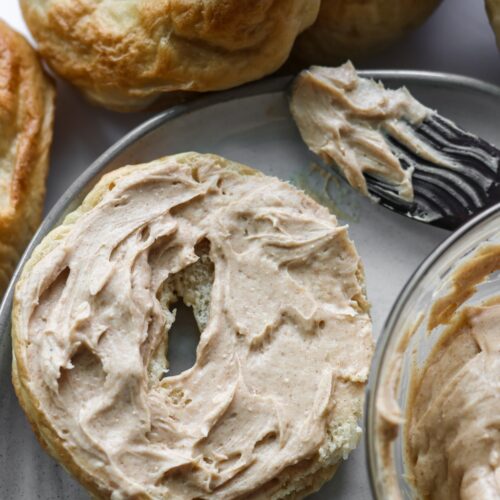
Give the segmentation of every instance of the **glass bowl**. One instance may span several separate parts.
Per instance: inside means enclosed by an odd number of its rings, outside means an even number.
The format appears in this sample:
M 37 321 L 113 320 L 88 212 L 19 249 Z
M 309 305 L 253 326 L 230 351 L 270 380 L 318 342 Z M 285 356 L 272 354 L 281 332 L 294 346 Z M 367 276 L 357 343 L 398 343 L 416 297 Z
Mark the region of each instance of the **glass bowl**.
M 500 203 L 479 215 L 450 236 L 420 265 L 403 289 L 390 312 L 378 342 L 372 366 L 366 404 L 366 438 L 368 467 L 373 495 L 377 499 L 412 499 L 417 497 L 406 474 L 404 438 L 404 418 L 409 395 L 410 377 L 414 362 L 420 368 L 446 326 L 439 326 L 428 332 L 427 326 L 432 304 L 438 299 L 449 293 L 452 287 L 452 278 L 456 270 L 473 255 L 483 244 L 500 244 Z M 500 272 L 496 271 L 477 287 L 475 293 L 464 302 L 464 306 L 477 304 L 500 292 Z

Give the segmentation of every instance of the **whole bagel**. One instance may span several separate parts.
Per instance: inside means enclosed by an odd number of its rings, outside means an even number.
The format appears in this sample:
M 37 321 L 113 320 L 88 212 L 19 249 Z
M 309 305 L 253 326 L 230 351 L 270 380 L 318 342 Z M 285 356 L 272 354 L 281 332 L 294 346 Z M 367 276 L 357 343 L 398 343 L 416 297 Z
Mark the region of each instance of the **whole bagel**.
M 49 162 L 49 151 L 52 139 L 54 112 L 55 89 L 51 80 L 44 72 L 36 52 L 22 36 L 13 30 L 4 22 L 0 21 L 0 228 L 0 299 L 6 289 L 19 258 L 40 222 L 45 194 L 45 183 Z
M 157 0 L 20 0 L 23 14 L 44 58 L 57 73 L 81 89 L 90 100 L 114 110 L 131 111 L 147 107 L 160 93 L 176 91 L 211 91 L 224 89 L 257 79 L 277 69 L 287 58 L 297 34 L 313 23 L 319 9 L 319 0 Z
M 322 0 L 318 17 L 315 23 L 301 35 L 297 39 L 293 52 L 293 58 L 306 64 L 313 64 L 334 65 L 349 59 L 356 59 L 383 49 L 408 32 L 419 25 L 431 14 L 440 2 L 440 0 Z
M 358 425 L 373 346 L 361 262 L 346 231 L 329 212 L 301 192 L 283 182 L 217 156 L 187 153 L 117 170 L 103 177 L 77 210 L 45 238 L 26 265 L 16 289 L 13 311 L 13 381 L 18 398 L 42 444 L 98 498 L 177 499 L 300 498 L 315 490 L 333 474 L 339 462 L 355 447 L 361 431 Z M 177 375 L 168 377 L 167 333 L 175 319 L 175 303 L 178 297 L 192 307 L 201 333 L 194 366 Z

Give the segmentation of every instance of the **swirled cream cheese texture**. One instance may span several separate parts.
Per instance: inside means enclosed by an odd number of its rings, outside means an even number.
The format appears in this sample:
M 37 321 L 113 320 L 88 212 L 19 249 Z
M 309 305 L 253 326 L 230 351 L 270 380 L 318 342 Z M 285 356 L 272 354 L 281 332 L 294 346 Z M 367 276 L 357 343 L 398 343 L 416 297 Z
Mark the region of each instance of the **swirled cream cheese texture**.
M 338 226 L 334 216 L 300 192 L 278 179 L 225 167 L 223 159 L 210 155 L 184 154 L 121 170 L 101 182 L 102 196 L 89 198 L 77 214 L 71 214 L 23 277 L 16 294 L 15 354 L 21 382 L 73 458 L 117 499 L 142 494 L 152 498 L 239 498 L 249 494 L 267 498 L 284 485 L 275 478 L 288 470 L 300 475 L 314 460 L 318 468 L 338 459 L 335 447 L 346 453 L 354 443 L 336 442 L 332 449 L 331 436 L 359 414 L 372 351 L 371 325 L 358 278 L 360 261 L 344 227 Z M 154 365 L 165 356 L 165 339 L 175 313 L 160 304 L 170 281 L 199 262 L 196 245 L 207 239 L 210 245 L 209 257 L 214 266 L 208 321 L 200 336 L 195 365 L 178 375 L 162 377 Z
M 359 77 L 353 65 L 349 62 L 336 68 L 314 66 L 300 74 L 294 82 L 290 108 L 303 139 L 310 149 L 328 163 L 334 163 L 352 186 L 369 197 L 365 174 L 369 174 L 394 187 L 401 198 L 407 201 L 413 201 L 412 167 L 404 169 L 385 136 L 391 135 L 410 150 L 435 164 L 450 167 L 452 162 L 418 138 L 413 128 L 434 112 L 420 103 L 404 88 L 394 90 L 385 88 L 382 84 L 373 80 Z
M 492 500 L 500 498 L 500 297 L 494 297 L 480 305 L 458 308 L 474 291 L 477 285 L 500 267 L 500 246 L 489 245 L 479 251 L 454 276 L 454 291 L 434 304 L 430 320 L 430 328 L 443 324 L 448 325 L 421 369 L 414 371 L 407 411 L 405 429 L 408 471 L 419 497 L 433 499 Z
M 475 500 L 479 499 L 492 500 L 500 497 L 500 304 L 466 308 L 440 341 L 418 381 L 411 404 L 407 431 L 407 441 L 409 469 L 418 492 L 423 498 Z

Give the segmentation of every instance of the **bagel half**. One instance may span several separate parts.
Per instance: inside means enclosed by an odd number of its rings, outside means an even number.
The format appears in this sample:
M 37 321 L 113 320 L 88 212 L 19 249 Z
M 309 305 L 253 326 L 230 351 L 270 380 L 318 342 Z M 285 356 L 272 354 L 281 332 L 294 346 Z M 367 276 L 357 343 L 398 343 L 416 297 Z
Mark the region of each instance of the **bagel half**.
M 299 498 L 318 489 L 357 444 L 364 392 L 373 346 L 361 263 L 347 232 L 325 208 L 282 181 L 216 156 L 187 153 L 119 169 L 104 176 L 79 207 L 41 242 L 24 268 L 15 293 L 12 321 L 13 357 L 13 383 L 20 402 L 41 444 L 98 498 L 259 498 L 266 499 Z M 167 333 L 176 316 L 172 306 L 178 297 L 192 307 L 201 331 L 195 366 L 175 376 L 165 378 Z

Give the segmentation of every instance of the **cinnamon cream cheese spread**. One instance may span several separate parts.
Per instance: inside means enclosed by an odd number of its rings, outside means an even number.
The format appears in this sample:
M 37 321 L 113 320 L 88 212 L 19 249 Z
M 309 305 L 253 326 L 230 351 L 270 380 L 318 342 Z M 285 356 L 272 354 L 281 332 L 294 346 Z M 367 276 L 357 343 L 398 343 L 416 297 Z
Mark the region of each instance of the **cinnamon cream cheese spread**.
M 424 370 L 416 379 L 408 414 L 409 418 L 406 431 L 409 470 L 417 491 L 423 498 L 476 500 L 500 498 L 500 303 L 465 308 L 450 326 L 427 361 Z
M 352 63 L 348 63 L 336 68 L 314 66 L 300 74 L 295 81 L 290 106 L 293 117 L 305 142 L 311 150 L 328 163 L 334 163 L 353 187 L 369 196 L 365 174 L 369 174 L 392 186 L 400 197 L 407 201 L 413 201 L 412 166 L 403 167 L 396 152 L 387 139 L 388 134 L 396 139 L 402 146 L 437 165 L 453 168 L 454 164 L 442 154 L 418 137 L 414 130 L 423 120 L 435 112 L 420 103 L 404 88 L 393 90 L 384 88 L 382 84 L 373 80 L 359 77 Z
M 338 225 L 335 216 L 289 185 L 218 157 L 191 153 L 164 158 L 145 165 L 124 168 L 106 175 L 80 207 L 44 240 L 26 266 L 16 291 L 13 318 L 14 363 L 13 376 L 18 396 L 40 439 L 95 495 L 114 498 L 278 498 L 320 487 L 310 479 L 334 467 L 355 445 L 361 429 L 357 425 L 372 352 L 371 325 L 363 292 L 361 263 L 344 227 Z M 193 306 L 202 330 L 194 366 L 178 375 L 168 377 L 165 346 L 168 330 L 176 317 L 172 306 L 177 295 Z
M 391 443 L 397 435 L 399 426 L 403 425 L 406 477 L 413 487 L 416 498 L 434 499 L 491 500 L 500 498 L 500 295 L 478 303 L 474 296 L 479 285 L 500 269 L 500 246 L 490 244 L 482 247 L 462 264 L 451 278 L 451 291 L 433 303 L 428 315 L 427 334 L 437 335 L 432 349 L 422 362 L 416 361 L 423 357 L 417 350 L 414 354 L 405 411 L 401 411 L 395 397 L 401 376 L 403 354 L 410 346 L 410 340 L 421 324 L 422 316 L 413 329 L 403 336 L 395 353 L 389 359 L 389 377 L 377 403 L 377 409 L 381 416 L 380 437 L 384 479 L 388 492 L 388 498 L 397 499 L 402 498 L 394 471 Z
M 408 469 L 417 492 L 422 498 L 476 500 L 492 500 L 500 498 L 500 297 L 494 297 L 479 305 L 459 307 L 474 291 L 478 283 L 500 268 L 500 246 L 489 245 L 485 247 L 459 269 L 453 279 L 454 287 L 452 292 L 435 303 L 431 312 L 429 329 L 442 324 L 448 325 L 422 368 L 414 373 L 407 412 L 406 439 Z

